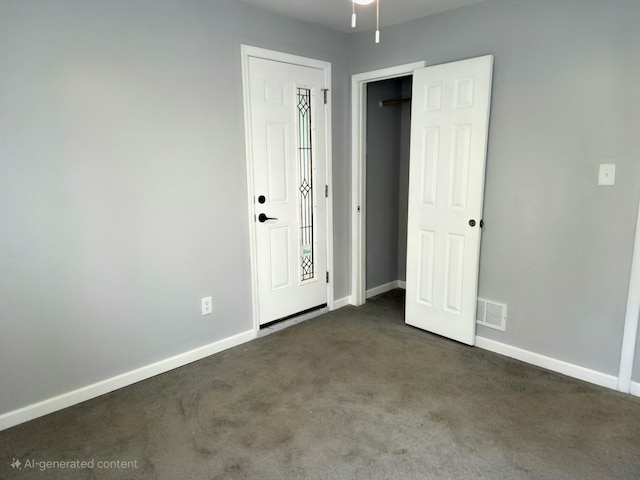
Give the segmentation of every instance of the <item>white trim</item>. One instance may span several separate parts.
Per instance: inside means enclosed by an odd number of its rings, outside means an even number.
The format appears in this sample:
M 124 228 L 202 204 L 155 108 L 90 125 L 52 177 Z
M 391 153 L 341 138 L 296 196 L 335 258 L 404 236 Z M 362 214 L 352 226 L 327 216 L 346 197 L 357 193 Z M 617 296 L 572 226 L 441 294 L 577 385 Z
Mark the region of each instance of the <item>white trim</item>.
M 406 282 L 401 280 L 397 280 L 395 281 L 389 282 L 385 284 L 366 290 L 366 300 L 372 297 L 398 288 L 406 290 Z
M 296 55 L 278 51 L 242 44 L 241 47 L 242 58 L 246 60 L 249 56 L 286 63 L 320 69 L 323 70 L 330 65 L 330 62 Z
M 398 280 L 397 280 L 366 290 L 366 298 L 368 299 L 372 297 L 398 288 Z
M 151 364 L 69 392 L 48 399 L 4 414 L 0 416 L 0 431 L 74 405 L 166 372 L 247 342 L 255 338 L 255 333 L 253 329 L 227 338 Z
M 352 75 L 351 84 L 351 141 L 352 151 L 351 155 L 352 167 L 352 210 L 351 214 L 352 236 L 352 262 L 351 303 L 357 306 L 365 303 L 366 294 L 365 290 L 366 246 L 365 242 L 366 222 L 365 208 L 366 190 L 366 150 L 366 84 L 370 82 L 411 75 L 415 69 L 426 67 L 425 60 L 413 63 Z
M 640 347 L 636 345 L 640 309 L 640 205 L 639 208 L 636 229 L 634 249 L 632 260 L 630 279 L 624 329 L 621 351 L 621 356 L 617 389 L 623 392 L 630 392 L 636 347 Z
M 250 85 L 248 60 L 252 52 L 259 52 L 252 47 L 241 44 L 241 66 L 243 93 L 244 127 L 245 133 L 245 154 L 247 178 L 247 197 L 250 245 L 251 302 L 252 308 L 253 327 L 256 334 L 259 330 L 258 287 L 256 249 L 256 233 L 253 225 L 254 219 L 253 207 L 254 203 L 254 190 L 253 162 L 251 156 L 251 108 L 249 94 Z
M 630 389 L 629 393 L 632 395 L 640 397 L 640 383 L 638 382 L 630 382 Z
M 260 330 L 258 287 L 254 209 L 254 195 L 253 159 L 251 155 L 251 133 L 249 87 L 249 72 L 248 63 L 249 57 L 255 57 L 319 69 L 323 71 L 325 87 L 331 92 L 331 63 L 326 61 L 304 57 L 242 44 L 241 49 L 241 62 L 244 114 L 245 144 L 245 151 L 247 174 L 247 190 L 248 216 L 250 239 L 250 254 L 252 298 L 252 310 L 254 329 L 256 336 Z M 327 284 L 327 305 L 329 310 L 335 309 L 334 288 L 333 219 L 332 150 L 332 118 L 331 101 L 326 104 L 325 117 L 326 126 L 325 133 L 326 168 L 326 183 L 329 188 L 329 196 L 327 200 L 326 228 L 327 232 L 327 270 L 332 273 Z
M 347 296 L 340 299 L 334 300 L 333 309 L 331 310 L 335 310 L 341 308 L 342 308 L 351 304 L 351 296 Z
M 512 346 L 489 339 L 484 337 L 476 336 L 476 346 L 483 349 L 509 357 L 556 372 L 591 383 L 612 389 L 616 389 L 618 380 L 617 377 L 583 367 Z
M 334 263 L 333 238 L 333 194 L 334 196 L 332 176 L 332 100 L 331 80 L 332 76 L 331 63 L 325 62 L 324 75 L 325 86 L 328 90 L 328 100 L 325 109 L 326 175 L 326 184 L 328 187 L 328 194 L 326 206 L 327 226 L 326 225 L 327 239 L 327 270 L 330 274 L 327 284 L 327 305 L 329 310 L 335 309 L 334 295 L 335 275 L 336 270 Z

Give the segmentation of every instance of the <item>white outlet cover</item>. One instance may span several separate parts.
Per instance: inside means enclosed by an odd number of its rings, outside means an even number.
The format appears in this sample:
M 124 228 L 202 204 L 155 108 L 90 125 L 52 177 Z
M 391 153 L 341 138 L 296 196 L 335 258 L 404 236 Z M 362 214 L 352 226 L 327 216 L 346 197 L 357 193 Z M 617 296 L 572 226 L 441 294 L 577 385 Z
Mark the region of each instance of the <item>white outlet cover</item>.
M 611 186 L 615 184 L 615 170 L 616 164 L 601 164 L 599 170 L 599 176 L 598 185 L 603 186 Z
M 205 297 L 204 299 L 203 297 L 201 301 L 202 305 L 202 315 L 207 315 L 212 313 L 212 297 Z

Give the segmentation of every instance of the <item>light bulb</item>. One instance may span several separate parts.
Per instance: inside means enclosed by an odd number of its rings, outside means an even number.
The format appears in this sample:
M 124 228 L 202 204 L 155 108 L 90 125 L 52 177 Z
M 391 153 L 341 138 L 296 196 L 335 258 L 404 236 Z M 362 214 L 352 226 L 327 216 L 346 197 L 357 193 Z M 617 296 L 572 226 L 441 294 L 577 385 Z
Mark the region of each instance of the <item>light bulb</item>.
M 356 4 L 363 5 L 368 5 L 374 2 L 376 0 L 354 0 Z

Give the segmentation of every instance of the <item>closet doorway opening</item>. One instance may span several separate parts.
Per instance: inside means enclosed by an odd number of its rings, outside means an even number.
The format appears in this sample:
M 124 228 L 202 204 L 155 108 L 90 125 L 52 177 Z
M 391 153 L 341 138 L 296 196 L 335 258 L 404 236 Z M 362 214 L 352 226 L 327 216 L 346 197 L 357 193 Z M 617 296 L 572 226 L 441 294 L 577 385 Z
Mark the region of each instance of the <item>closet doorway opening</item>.
M 411 95 L 413 70 L 425 67 L 425 61 L 360 74 L 352 76 L 352 280 L 351 305 L 362 305 L 370 297 L 399 287 L 404 289 L 406 274 L 406 246 L 410 132 L 411 128 Z

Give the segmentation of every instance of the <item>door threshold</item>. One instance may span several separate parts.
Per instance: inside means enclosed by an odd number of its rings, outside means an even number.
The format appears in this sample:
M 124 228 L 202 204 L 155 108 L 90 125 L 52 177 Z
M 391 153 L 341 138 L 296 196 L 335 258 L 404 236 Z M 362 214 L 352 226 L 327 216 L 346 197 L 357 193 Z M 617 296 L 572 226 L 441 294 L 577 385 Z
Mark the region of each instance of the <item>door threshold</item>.
M 273 321 L 260 326 L 256 336 L 260 337 L 268 335 L 284 329 L 288 327 L 319 316 L 330 311 L 326 303 L 297 313 Z

